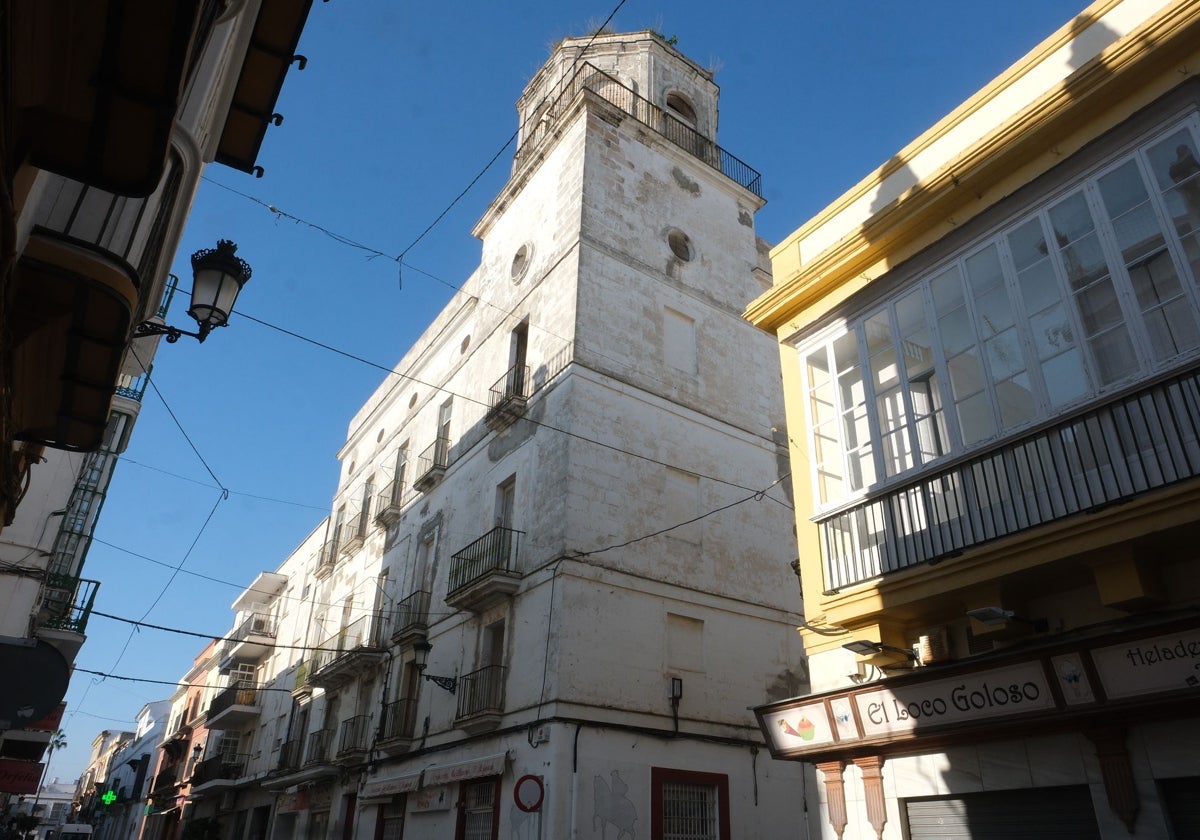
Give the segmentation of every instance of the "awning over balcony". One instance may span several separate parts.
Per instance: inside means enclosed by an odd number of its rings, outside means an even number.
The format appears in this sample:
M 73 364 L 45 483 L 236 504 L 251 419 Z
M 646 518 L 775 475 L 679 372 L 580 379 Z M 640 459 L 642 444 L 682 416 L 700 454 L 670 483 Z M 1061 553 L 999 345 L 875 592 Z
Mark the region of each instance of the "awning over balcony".
M 12 318 L 14 421 L 15 438 L 66 450 L 87 451 L 100 447 L 137 298 L 137 280 L 135 271 L 112 256 L 39 228 L 31 236 L 14 273 Z
M 13 51 L 4 68 L 13 97 L 16 134 L 28 147 L 31 164 L 124 195 L 149 196 L 161 179 L 198 19 L 201 0 L 88 0 L 39 0 L 5 4 L 5 44 Z
M 276 103 L 310 9 L 312 0 L 263 0 L 222 133 L 216 156 L 217 162 L 245 172 L 252 171 L 268 125 L 272 119 Z

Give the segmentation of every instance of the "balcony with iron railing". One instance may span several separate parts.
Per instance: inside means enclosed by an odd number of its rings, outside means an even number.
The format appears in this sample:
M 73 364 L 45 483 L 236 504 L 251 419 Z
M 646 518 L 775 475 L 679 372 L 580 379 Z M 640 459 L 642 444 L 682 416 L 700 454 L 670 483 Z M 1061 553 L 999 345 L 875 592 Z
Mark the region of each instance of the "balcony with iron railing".
M 43 590 L 42 601 L 45 617 L 37 628 L 37 635 L 50 642 L 71 662 L 82 646 L 99 587 L 99 581 L 88 579 L 70 577 L 48 573 Z
M 485 423 L 490 429 L 497 430 L 508 426 L 523 414 L 529 395 L 531 382 L 528 365 L 519 364 L 512 366 L 489 390 L 489 407 L 485 415 Z
M 339 556 L 339 546 L 336 531 L 334 537 L 324 542 L 318 550 L 318 560 L 314 575 L 319 579 L 323 579 L 329 576 L 335 567 Z
M 228 753 L 210 757 L 198 763 L 194 769 L 190 779 L 191 785 L 189 796 L 198 797 L 234 787 L 236 780 L 244 776 L 249 755 Z
M 366 715 L 358 715 L 342 721 L 339 732 L 337 753 L 335 759 L 339 764 L 346 765 L 361 763 L 366 759 L 371 740 L 370 717 Z
M 494 729 L 499 725 L 503 713 L 504 697 L 504 685 L 507 668 L 499 665 L 489 665 L 460 677 L 457 686 L 457 711 L 455 721 L 456 727 L 473 734 Z
M 324 640 L 314 652 L 309 680 L 312 685 L 328 689 L 347 683 L 363 671 L 379 663 L 385 655 L 385 646 L 382 640 L 382 622 L 378 614 L 368 614 L 348 624 L 337 633 Z
M 298 770 L 302 765 L 304 741 L 301 737 L 282 743 L 276 768 L 277 773 L 286 773 Z
M 418 492 L 427 492 L 435 487 L 442 479 L 449 464 L 450 442 L 448 438 L 439 437 L 423 451 L 418 456 L 413 486 Z
M 389 755 L 394 755 L 406 752 L 410 748 L 416 727 L 417 707 L 417 699 L 401 699 L 385 705 L 380 728 L 378 746 L 380 750 Z
M 241 729 L 258 718 L 261 713 L 261 695 L 257 686 L 249 680 L 238 680 L 215 696 L 209 707 L 206 722 L 207 728 L 221 730 Z
M 227 672 L 234 661 L 257 662 L 275 649 L 276 629 L 276 620 L 268 614 L 254 613 L 243 620 L 227 639 L 222 649 L 220 668 L 222 672 Z
M 598 96 L 665 138 L 673 144 L 758 196 L 762 196 L 761 176 L 758 172 L 665 110 L 640 96 L 617 79 L 586 61 L 581 65 L 565 88 L 545 113 L 548 118 L 538 122 L 516 152 L 517 164 L 530 157 L 546 138 L 552 134 L 551 125 L 554 120 L 564 115 L 577 97 L 585 90 Z
M 304 755 L 304 766 L 330 764 L 330 748 L 334 735 L 334 729 L 320 729 L 309 734 Z
M 339 528 L 338 539 L 339 546 L 338 550 L 342 556 L 348 555 L 362 548 L 368 533 L 370 521 L 369 510 L 364 510 L 350 514 Z
M 429 605 L 431 595 L 429 591 L 421 590 L 409 595 L 397 604 L 394 614 L 392 638 L 393 643 L 403 646 L 424 637 L 428 628 Z
M 411 493 L 406 492 L 404 478 L 397 478 L 388 483 L 375 499 L 375 521 L 385 527 L 392 525 L 399 519 L 404 508 L 410 500 Z
M 925 564 L 935 564 L 981 545 L 1071 517 L 1129 501 L 1142 494 L 1200 476 L 1200 368 L 1162 381 L 1026 434 L 882 492 L 854 506 L 819 519 L 825 582 L 828 593 Z
M 331 750 L 334 734 L 333 729 L 321 729 L 305 735 L 297 735 L 281 746 L 278 761 L 274 769 L 261 784 L 267 790 L 278 790 L 311 783 L 337 776 L 340 771 L 332 759 Z
M 482 611 L 512 596 L 520 586 L 521 576 L 517 568 L 519 541 L 524 532 L 498 526 L 482 537 L 452 555 L 449 576 L 446 603 L 455 608 Z
M 152 795 L 160 796 L 167 792 L 173 792 L 178 783 L 178 765 L 170 765 L 162 770 L 154 776 L 151 788 Z

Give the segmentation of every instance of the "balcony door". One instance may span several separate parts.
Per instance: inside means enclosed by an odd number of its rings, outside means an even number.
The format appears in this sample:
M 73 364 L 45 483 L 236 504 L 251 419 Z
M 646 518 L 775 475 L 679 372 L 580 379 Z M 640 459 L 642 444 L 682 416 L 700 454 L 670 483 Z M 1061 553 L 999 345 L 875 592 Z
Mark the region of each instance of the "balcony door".
M 528 335 L 529 323 L 524 321 L 511 333 L 509 367 L 510 371 L 507 389 L 510 395 L 525 396 L 525 371 L 527 363 L 527 355 Z

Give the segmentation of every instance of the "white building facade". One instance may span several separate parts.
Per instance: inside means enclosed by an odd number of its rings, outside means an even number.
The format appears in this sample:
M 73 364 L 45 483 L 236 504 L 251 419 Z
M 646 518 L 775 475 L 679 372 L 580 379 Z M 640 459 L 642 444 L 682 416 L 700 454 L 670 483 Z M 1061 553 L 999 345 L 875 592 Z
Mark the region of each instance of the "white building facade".
M 227 838 L 572 837 L 800 837 L 803 767 L 766 761 L 749 705 L 796 695 L 807 688 L 797 624 L 792 523 L 775 344 L 740 319 L 741 308 L 770 284 L 764 246 L 754 233 L 754 215 L 762 204 L 757 173 L 715 145 L 718 91 L 710 74 L 649 32 L 565 40 L 517 103 L 522 128 L 511 180 L 474 228 L 482 243 L 482 263 L 351 422 L 332 514 L 276 572 L 262 574 L 233 605 L 238 617 L 219 665 L 226 688 L 209 705 L 206 771 L 191 780 L 196 819 L 213 819 Z

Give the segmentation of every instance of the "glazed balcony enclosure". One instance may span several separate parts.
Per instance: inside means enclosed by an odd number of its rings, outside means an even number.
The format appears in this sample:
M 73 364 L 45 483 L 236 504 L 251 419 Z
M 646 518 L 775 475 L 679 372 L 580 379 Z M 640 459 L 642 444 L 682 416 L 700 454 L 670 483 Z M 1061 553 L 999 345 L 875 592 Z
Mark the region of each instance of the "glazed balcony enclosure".
M 451 559 L 446 603 L 452 607 L 480 612 L 512 596 L 519 588 L 521 576 L 517 568 L 519 541 L 524 532 L 498 526 L 482 537 L 455 553 Z
M 1200 476 L 1200 369 L 1192 369 L 1084 411 L 892 488 L 819 520 L 826 587 L 829 593 L 913 567 L 947 561 L 973 547 L 1060 520 L 1130 501 L 1143 494 Z

